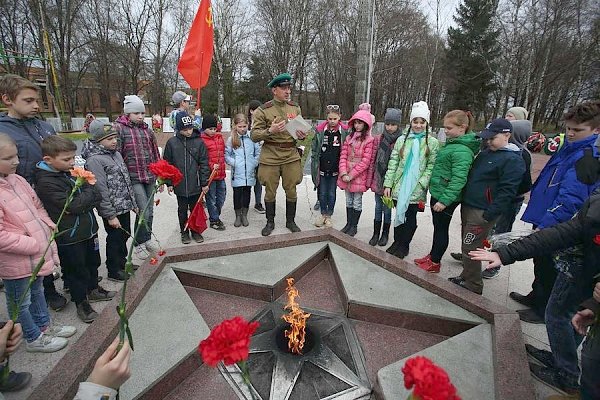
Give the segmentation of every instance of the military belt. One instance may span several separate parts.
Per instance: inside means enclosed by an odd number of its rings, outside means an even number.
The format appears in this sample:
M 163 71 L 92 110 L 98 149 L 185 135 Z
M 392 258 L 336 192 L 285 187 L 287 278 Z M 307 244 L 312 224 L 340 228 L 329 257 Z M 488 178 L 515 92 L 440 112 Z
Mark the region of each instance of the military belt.
M 267 145 L 282 148 L 291 148 L 295 147 L 295 143 L 291 142 L 284 142 L 282 143 L 278 142 L 274 142 L 266 141 L 265 140 L 264 145 Z

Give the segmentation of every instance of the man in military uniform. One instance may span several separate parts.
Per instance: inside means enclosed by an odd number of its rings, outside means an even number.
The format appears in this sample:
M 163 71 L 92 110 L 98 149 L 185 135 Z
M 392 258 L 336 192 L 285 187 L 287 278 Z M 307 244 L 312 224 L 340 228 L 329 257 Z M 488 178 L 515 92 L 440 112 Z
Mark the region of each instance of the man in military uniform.
M 290 100 L 292 80 L 291 74 L 284 73 L 275 77 L 267 86 L 273 91 L 273 99 L 257 108 L 253 116 L 251 137 L 254 142 L 264 141 L 259 160 L 258 178 L 261 184 L 265 186 L 265 205 L 267 222 L 261 233 L 264 237 L 270 235 L 274 228 L 275 206 L 276 193 L 281 178 L 283 188 L 286 194 L 286 227 L 293 232 L 300 232 L 299 228 L 294 221 L 296 212 L 297 196 L 296 187 L 302 180 L 301 158 L 296 147 L 296 139 L 284 128 L 288 121 L 301 114 L 300 106 Z M 306 137 L 306 133 L 298 130 L 295 134 L 300 141 Z

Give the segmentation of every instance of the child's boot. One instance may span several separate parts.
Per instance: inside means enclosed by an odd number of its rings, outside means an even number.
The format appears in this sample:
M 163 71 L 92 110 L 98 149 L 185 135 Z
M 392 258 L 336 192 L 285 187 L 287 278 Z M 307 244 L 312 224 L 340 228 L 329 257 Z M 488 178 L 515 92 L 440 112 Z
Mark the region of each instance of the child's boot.
M 386 246 L 388 241 L 390 227 L 390 223 L 385 223 L 384 221 L 383 226 L 383 228 L 381 234 L 381 236 L 377 244 L 379 246 Z
M 369 245 L 374 246 L 378 243 L 382 222 L 383 221 L 380 221 L 374 220 L 374 229 L 373 234 L 370 240 L 369 241 Z
M 392 245 L 385 251 L 390 254 L 394 254 L 396 252 L 400 245 L 400 235 L 401 233 L 400 226 L 396 227 L 394 227 L 394 233 L 393 231 L 394 240 L 392 244 Z
M 181 241 L 183 244 L 187 244 L 191 243 L 190 235 L 188 230 L 184 230 L 186 231 L 181 232 Z
M 86 300 L 84 300 L 84 301 L 77 305 L 77 314 L 80 319 L 84 322 L 86 323 L 90 323 L 94 321 L 98 316 L 97 312 L 91 307 L 90 303 Z
M 352 224 L 348 231 L 346 233 L 350 236 L 355 236 L 357 232 L 357 227 L 362 211 L 360 210 L 353 210 L 353 213 Z
M 241 221 L 243 226 L 245 227 L 249 226 L 249 222 L 247 218 L 248 210 L 248 208 L 242 208 L 241 211 Z
M 234 227 L 240 227 L 242 224 L 241 209 L 237 209 L 233 210 L 235 211 L 236 218 L 234 223 Z
M 339 231 L 346 234 L 349 228 L 350 228 L 353 214 L 354 209 L 352 208 L 346 207 L 347 220 L 346 225 Z

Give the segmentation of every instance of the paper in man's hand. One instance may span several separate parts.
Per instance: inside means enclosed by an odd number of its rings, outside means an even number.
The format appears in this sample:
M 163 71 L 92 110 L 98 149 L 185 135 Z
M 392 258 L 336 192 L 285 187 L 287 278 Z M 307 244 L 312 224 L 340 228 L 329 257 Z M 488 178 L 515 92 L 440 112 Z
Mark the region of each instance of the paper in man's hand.
M 290 135 L 296 139 L 297 139 L 296 131 L 308 132 L 312 127 L 300 114 L 286 123 L 285 128 Z

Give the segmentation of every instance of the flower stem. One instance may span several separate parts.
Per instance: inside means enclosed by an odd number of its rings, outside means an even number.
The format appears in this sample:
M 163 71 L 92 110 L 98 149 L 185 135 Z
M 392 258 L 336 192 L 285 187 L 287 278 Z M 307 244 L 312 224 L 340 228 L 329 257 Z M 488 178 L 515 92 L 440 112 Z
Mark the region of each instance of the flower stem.
M 246 361 L 242 360 L 237 363 L 237 364 L 241 371 L 242 378 L 244 382 L 247 386 L 249 391 L 252 398 L 252 400 L 255 400 L 256 398 L 251 384 L 249 368 Z

